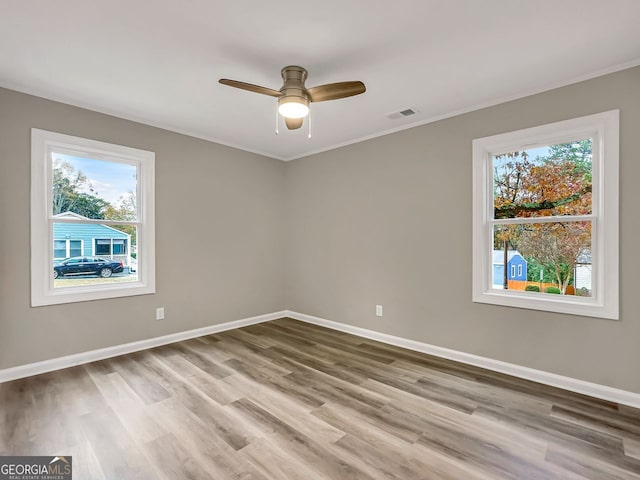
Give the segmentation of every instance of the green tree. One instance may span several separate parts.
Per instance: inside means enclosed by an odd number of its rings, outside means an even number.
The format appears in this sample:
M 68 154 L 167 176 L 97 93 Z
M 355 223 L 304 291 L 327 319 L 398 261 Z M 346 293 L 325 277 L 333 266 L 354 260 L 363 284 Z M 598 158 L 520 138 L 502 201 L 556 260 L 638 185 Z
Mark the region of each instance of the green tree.
M 562 160 L 572 162 L 575 166 L 575 172 L 585 175 L 585 181 L 592 182 L 592 142 L 590 138 L 578 141 L 562 144 L 553 145 L 549 147 L 549 154 L 542 159 L 546 162 Z
M 536 282 L 551 283 L 556 281 L 555 277 L 551 275 L 554 270 L 552 265 L 546 264 L 542 264 L 532 257 L 528 256 L 524 258 L 527 260 L 527 281 L 532 282 Z M 541 271 L 542 273 L 542 280 L 541 277 Z
M 111 206 L 110 203 L 98 197 L 90 182 L 84 174 L 80 171 L 76 171 L 70 162 L 58 160 L 54 163 L 53 174 L 52 190 L 53 196 L 53 215 L 66 212 L 72 212 L 93 219 L 102 219 L 106 210 Z
M 136 220 L 136 207 L 135 194 L 129 191 L 126 195 L 122 195 L 115 206 L 110 204 L 104 211 L 104 218 L 110 220 L 132 221 Z M 128 234 L 131 236 L 131 241 L 133 245 L 137 245 L 137 230 L 135 226 L 131 225 L 114 225 L 115 228 Z

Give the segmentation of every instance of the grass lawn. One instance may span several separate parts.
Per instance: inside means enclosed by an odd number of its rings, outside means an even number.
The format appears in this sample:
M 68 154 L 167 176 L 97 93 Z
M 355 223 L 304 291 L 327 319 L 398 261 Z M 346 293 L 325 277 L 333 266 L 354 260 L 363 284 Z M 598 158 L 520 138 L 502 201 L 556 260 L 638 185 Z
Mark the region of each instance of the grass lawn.
M 66 277 L 54 279 L 54 288 L 77 286 L 79 286 L 109 284 L 119 283 L 134 282 L 138 280 L 137 274 L 131 274 L 122 276 L 114 275 L 108 278 L 103 278 L 95 276 Z

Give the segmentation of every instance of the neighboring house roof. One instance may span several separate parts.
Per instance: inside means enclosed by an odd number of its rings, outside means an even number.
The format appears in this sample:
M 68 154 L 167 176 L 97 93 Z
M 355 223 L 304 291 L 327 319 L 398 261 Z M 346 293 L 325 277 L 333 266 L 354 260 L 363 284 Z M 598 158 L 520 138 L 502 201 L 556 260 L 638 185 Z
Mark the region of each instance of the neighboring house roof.
M 504 250 L 494 250 L 493 253 L 493 264 L 503 264 L 504 260 Z M 511 261 L 514 256 L 520 256 L 526 263 L 526 259 L 516 250 L 508 250 L 508 261 Z
M 54 221 L 54 236 L 57 239 L 62 238 L 71 232 L 78 234 L 77 232 L 82 231 L 84 235 L 89 235 L 95 237 L 101 236 L 111 238 L 121 238 L 125 239 L 130 236 L 126 233 L 107 225 L 95 223 L 60 222 L 56 223 Z M 72 218 L 76 219 L 89 220 L 88 218 L 73 212 L 68 211 L 53 216 L 53 218 Z
M 54 215 L 53 214 L 53 218 L 69 218 L 84 219 L 88 219 L 88 218 L 71 211 L 66 211 L 68 212 L 64 212 Z

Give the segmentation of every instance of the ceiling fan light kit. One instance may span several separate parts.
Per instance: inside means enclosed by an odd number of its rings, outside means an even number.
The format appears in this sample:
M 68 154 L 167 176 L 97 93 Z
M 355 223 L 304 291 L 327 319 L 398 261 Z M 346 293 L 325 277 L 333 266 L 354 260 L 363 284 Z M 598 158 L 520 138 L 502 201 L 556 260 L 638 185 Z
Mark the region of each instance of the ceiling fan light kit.
M 309 102 L 307 98 L 300 96 L 283 96 L 278 101 L 278 111 L 283 117 L 295 119 L 306 117 L 309 113 Z
M 307 77 L 307 70 L 299 66 L 287 66 L 282 69 L 283 86 L 278 90 L 228 79 L 219 79 L 221 84 L 278 98 L 278 111 L 285 119 L 285 123 L 288 129 L 292 130 L 300 128 L 304 119 L 309 113 L 309 103 L 339 99 L 360 94 L 366 91 L 365 85 L 359 81 L 342 82 L 317 86 L 307 89 L 304 84 Z

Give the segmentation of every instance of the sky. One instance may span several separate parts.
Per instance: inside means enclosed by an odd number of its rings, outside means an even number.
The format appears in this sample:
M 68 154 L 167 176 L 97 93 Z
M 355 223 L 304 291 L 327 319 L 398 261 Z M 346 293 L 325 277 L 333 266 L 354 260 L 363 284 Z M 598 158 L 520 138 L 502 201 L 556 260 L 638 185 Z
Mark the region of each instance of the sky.
M 544 146 L 542 147 L 527 149 L 526 151 L 529 156 L 529 158 L 534 159 L 539 156 L 542 157 L 548 155 L 549 151 L 549 147 L 548 146 Z
M 550 145 L 543 145 L 543 146 L 532 148 L 528 148 L 524 150 L 527 154 L 530 161 L 534 160 L 538 157 L 544 157 L 550 154 Z M 492 159 L 494 167 L 499 167 L 508 163 L 513 162 L 517 163 L 522 162 L 521 156 L 516 159 L 511 159 L 505 156 L 501 158 L 496 158 L 495 155 Z M 564 142 L 556 145 L 571 144 L 575 142 Z
M 547 155 L 549 151 L 549 146 L 542 146 L 544 147 L 531 148 L 525 150 L 529 157 L 528 158 L 532 160 L 539 156 L 542 157 Z M 499 159 L 493 158 L 493 162 L 494 166 L 500 166 L 509 162 L 513 162 L 515 160 L 510 158 L 504 157 Z M 519 158 L 516 161 L 518 162 L 522 160 Z
M 95 191 L 91 193 L 88 188 L 83 191 L 90 193 L 103 199 L 115 206 L 117 204 L 120 197 L 126 195 L 130 192 L 136 192 L 136 166 L 116 162 L 99 160 L 68 155 L 54 152 L 53 155 L 54 160 L 62 160 L 68 162 L 74 167 L 76 171 L 81 171 L 87 178 Z

